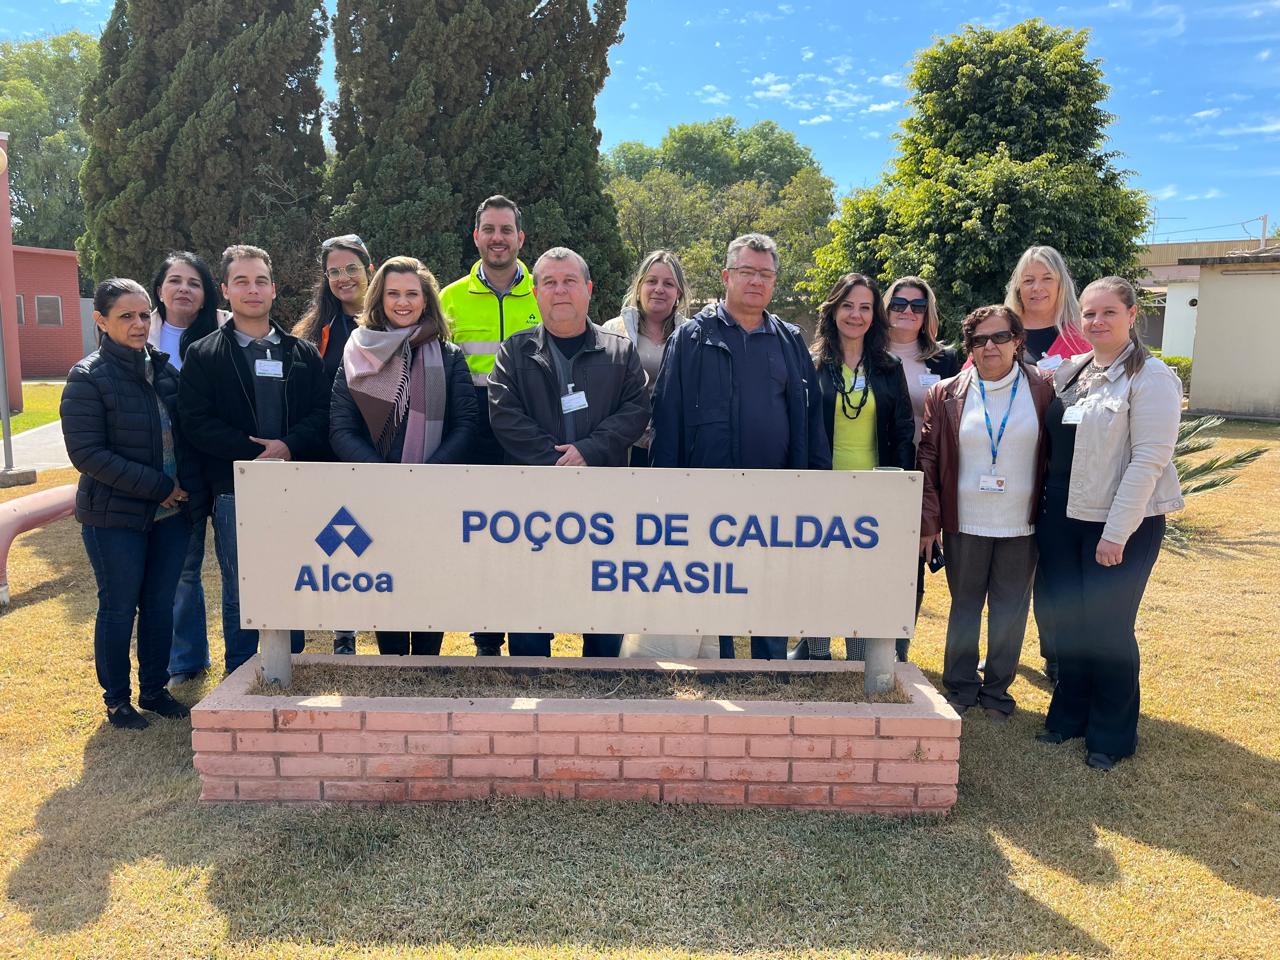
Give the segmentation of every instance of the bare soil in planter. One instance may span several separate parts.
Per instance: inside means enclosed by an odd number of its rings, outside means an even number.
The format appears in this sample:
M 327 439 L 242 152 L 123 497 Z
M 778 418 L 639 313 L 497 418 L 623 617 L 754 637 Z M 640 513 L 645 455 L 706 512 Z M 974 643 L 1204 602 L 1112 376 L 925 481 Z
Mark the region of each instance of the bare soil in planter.
M 866 696 L 862 672 L 786 673 L 769 672 L 727 673 L 683 671 L 528 669 L 425 667 L 351 667 L 326 664 L 294 664 L 292 684 L 286 688 L 259 682 L 247 692 L 253 695 L 460 698 L 496 698 L 637 699 L 909 703 L 899 687 L 884 695 Z

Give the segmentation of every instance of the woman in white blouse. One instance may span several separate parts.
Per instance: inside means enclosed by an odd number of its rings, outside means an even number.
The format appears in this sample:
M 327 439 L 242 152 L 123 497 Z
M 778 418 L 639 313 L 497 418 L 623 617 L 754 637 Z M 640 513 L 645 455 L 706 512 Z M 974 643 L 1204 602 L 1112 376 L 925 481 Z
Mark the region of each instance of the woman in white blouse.
M 1006 723 L 1016 704 L 1008 690 L 1015 677 L 1024 636 L 1037 553 L 1034 524 L 1043 470 L 1042 423 L 1054 391 L 1041 374 L 1020 359 L 1026 333 L 1017 314 L 1004 305 L 991 305 L 972 311 L 962 323 L 964 342 L 974 364 L 959 374 L 929 388 L 918 461 L 924 480 L 920 553 L 941 541 L 947 559 L 946 572 L 952 598 L 945 648 L 943 682 L 948 700 L 959 713 L 979 704 L 993 722 Z M 977 672 L 979 639 L 984 604 L 989 612 L 986 669 L 980 678 Z

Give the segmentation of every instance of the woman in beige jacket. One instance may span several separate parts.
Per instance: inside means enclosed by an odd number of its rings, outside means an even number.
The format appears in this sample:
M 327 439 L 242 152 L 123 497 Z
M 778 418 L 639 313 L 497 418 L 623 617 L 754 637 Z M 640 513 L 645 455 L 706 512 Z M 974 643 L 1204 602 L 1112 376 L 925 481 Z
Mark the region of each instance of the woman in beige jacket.
M 1165 514 L 1183 507 L 1180 486 L 1172 460 L 1180 416 L 1182 391 L 1177 375 L 1144 348 L 1136 332 L 1136 292 L 1126 280 L 1108 276 L 1089 285 L 1081 295 L 1083 330 L 1093 350 L 1064 361 L 1054 372 L 1055 398 L 1047 412 L 1048 462 L 1044 497 L 1036 528 L 1041 564 L 1055 618 L 1059 618 L 1059 675 L 1040 741 L 1054 744 L 1084 736 L 1087 765 L 1104 771 L 1136 751 L 1139 708 L 1139 653 L 1134 629 L 1140 602 L 1164 536 Z

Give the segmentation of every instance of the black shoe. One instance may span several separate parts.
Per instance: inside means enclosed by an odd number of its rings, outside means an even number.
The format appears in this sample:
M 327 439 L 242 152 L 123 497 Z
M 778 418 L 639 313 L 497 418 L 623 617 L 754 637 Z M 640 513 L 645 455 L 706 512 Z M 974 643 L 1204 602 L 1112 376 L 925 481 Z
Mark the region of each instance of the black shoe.
M 476 644 L 476 657 L 501 657 L 502 644 Z
M 1059 745 L 1065 742 L 1068 738 L 1056 731 L 1045 729 L 1036 735 L 1035 739 L 1039 742 L 1054 745 Z
M 189 708 L 177 700 L 165 689 L 161 689 L 159 693 L 152 697 L 146 698 L 140 697 L 138 703 L 140 708 L 169 719 L 180 719 L 188 717 L 190 713 Z
M 131 703 L 127 702 L 114 709 L 108 708 L 107 713 L 109 724 L 119 729 L 130 729 L 139 730 L 147 728 L 149 724 L 147 720 L 138 713 Z
M 336 655 L 356 655 L 356 640 L 354 632 L 344 631 L 335 631 L 333 643 L 333 653 Z
M 1058 665 L 1056 660 L 1045 660 L 1044 664 L 1043 673 L 1047 680 L 1052 684 L 1056 685 L 1058 678 Z
M 809 648 L 807 640 L 802 638 L 792 650 L 788 652 L 786 660 L 806 660 L 811 659 Z
M 1106 772 L 1112 770 L 1116 762 L 1116 758 L 1104 753 L 1098 752 L 1089 752 L 1086 758 L 1086 764 L 1091 768 Z
M 1010 721 L 1011 715 L 993 707 L 986 707 L 983 712 L 991 722 L 1001 725 L 1008 724 Z
M 959 703 L 948 698 L 947 702 L 958 714 L 962 715 L 969 709 L 971 705 Z
M 171 674 L 166 685 L 167 689 L 172 690 L 195 679 L 199 674 L 191 672 L 178 672 Z

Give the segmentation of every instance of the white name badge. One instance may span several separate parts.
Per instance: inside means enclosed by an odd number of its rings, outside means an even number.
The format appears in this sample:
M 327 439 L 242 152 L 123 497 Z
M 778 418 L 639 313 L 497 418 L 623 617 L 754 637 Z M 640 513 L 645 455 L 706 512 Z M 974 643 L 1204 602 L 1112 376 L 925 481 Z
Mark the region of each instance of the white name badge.
M 1086 409 L 1086 405 L 1085 401 L 1080 401 L 1064 410 L 1062 421 L 1063 424 L 1074 425 L 1079 425 L 1082 421 Z
M 1061 355 L 1046 355 L 1036 362 L 1036 368 L 1046 371 L 1052 371 L 1057 369 L 1062 363 L 1064 359 Z
M 259 359 L 255 361 L 255 374 L 260 377 L 279 379 L 283 378 L 283 364 L 282 360 Z
M 561 401 L 562 413 L 567 414 L 588 408 L 588 403 L 585 392 L 577 391 L 562 396 Z
M 862 391 L 865 387 L 865 375 L 859 375 L 854 379 L 853 390 Z
M 921 374 L 918 379 L 921 387 L 928 388 L 935 384 L 939 383 L 941 379 L 940 375 L 928 373 L 930 374 Z
M 983 492 L 1003 494 L 1006 490 L 1006 478 L 1002 476 L 990 475 L 982 475 L 979 479 L 979 491 Z

